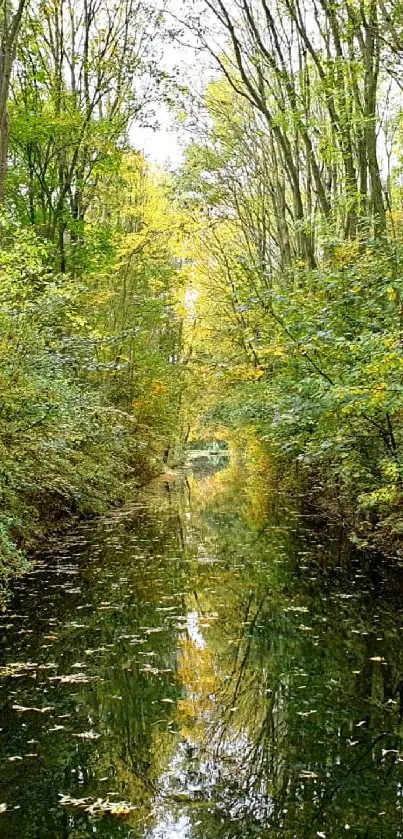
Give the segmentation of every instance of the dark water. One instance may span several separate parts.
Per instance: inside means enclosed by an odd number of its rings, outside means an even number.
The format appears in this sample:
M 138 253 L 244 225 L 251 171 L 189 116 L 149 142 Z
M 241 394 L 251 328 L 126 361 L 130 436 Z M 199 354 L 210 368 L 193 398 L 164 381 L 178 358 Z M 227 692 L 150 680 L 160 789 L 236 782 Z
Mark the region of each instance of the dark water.
M 96 525 L 81 527 L 48 556 L 41 558 L 33 572 L 20 584 L 10 609 L 1 617 L 0 707 L 0 839 L 83 839 L 87 837 L 149 839 L 248 839 L 320 837 L 403 837 L 403 586 L 398 575 L 375 570 L 361 557 L 349 558 L 336 538 L 308 528 L 306 519 L 287 509 L 284 500 L 263 517 L 264 503 L 256 486 L 234 487 L 232 469 L 179 488 L 158 484 L 132 509 Z

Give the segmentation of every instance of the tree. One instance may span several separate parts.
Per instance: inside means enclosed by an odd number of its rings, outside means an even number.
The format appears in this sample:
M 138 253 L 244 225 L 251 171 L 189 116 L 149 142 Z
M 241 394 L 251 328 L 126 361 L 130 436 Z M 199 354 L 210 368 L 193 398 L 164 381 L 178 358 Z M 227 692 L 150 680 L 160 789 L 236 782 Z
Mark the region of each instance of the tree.
M 379 128 L 378 100 L 382 89 L 381 68 L 390 55 L 390 40 L 383 37 L 385 8 L 375 0 L 368 4 L 341 1 L 336 4 L 316 0 L 276 2 L 244 0 L 234 6 L 224 0 L 214 3 L 207 0 L 204 4 L 221 28 L 222 37 L 214 37 L 214 19 L 210 27 L 201 16 L 194 14 L 188 24 L 212 54 L 221 71 L 235 91 L 246 99 L 266 124 L 270 146 L 275 152 L 278 168 L 284 175 L 300 257 L 313 267 L 320 249 L 314 220 L 319 214 L 338 236 L 341 232 L 349 238 L 365 234 L 369 220 L 375 235 L 384 235 L 386 223 L 386 203 L 377 143 Z M 399 36 L 395 28 L 395 49 Z
M 12 86 L 13 131 L 11 136 L 14 183 L 9 199 L 23 213 L 28 193 L 27 219 L 45 238 L 55 242 L 62 272 L 66 270 L 82 240 L 84 220 L 95 198 L 99 181 L 116 176 L 117 151 L 127 144 L 128 128 L 148 104 L 148 94 L 153 81 L 154 39 L 159 16 L 136 0 L 110 3 L 103 0 L 83 0 L 79 3 L 63 0 L 41 6 L 27 21 L 20 42 L 17 67 Z
M 363 510 L 377 510 L 381 516 L 392 510 L 398 515 L 402 469 L 401 392 L 398 373 L 401 363 L 401 291 L 400 275 L 401 243 L 392 213 L 382 239 L 370 237 L 378 233 L 375 214 L 360 216 L 361 233 L 351 240 L 343 225 L 337 233 L 333 222 L 314 211 L 310 227 L 317 268 L 302 258 L 289 187 L 271 132 L 261 114 L 225 75 L 208 88 L 203 126 L 198 143 L 189 148 L 180 184 L 187 204 L 198 218 L 200 231 L 195 246 L 191 283 L 196 292 L 191 341 L 193 370 L 210 382 L 210 397 L 197 404 L 205 422 L 234 431 L 253 426 L 277 458 L 290 457 L 319 474 L 318 480 L 334 487 L 337 494 Z M 334 145 L 328 154 L 339 155 Z
M 8 0 L 2 0 L 0 8 L 0 204 L 4 202 L 5 192 L 5 183 L 7 175 L 7 164 L 9 141 L 9 125 L 8 104 L 11 79 L 23 14 L 28 4 L 28 0 L 19 0 L 17 7 L 13 9 Z

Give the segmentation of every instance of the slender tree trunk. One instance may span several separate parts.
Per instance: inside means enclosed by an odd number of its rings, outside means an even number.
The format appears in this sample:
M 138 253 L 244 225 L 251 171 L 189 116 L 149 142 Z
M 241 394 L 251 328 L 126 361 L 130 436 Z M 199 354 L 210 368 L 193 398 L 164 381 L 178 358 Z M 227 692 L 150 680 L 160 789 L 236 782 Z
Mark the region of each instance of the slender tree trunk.
M 11 77 L 23 12 L 29 0 L 20 0 L 16 12 L 10 16 L 7 0 L 3 0 L 2 9 L 0 56 L 0 204 L 4 203 L 7 172 L 7 163 L 9 143 L 9 126 L 8 103 Z

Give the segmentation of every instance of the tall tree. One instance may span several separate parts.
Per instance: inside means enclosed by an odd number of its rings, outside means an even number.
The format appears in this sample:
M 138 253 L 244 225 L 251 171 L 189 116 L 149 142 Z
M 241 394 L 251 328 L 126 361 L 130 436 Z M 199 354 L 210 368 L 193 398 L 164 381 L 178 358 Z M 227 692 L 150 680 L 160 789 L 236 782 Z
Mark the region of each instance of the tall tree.
M 200 15 L 190 16 L 188 24 L 211 53 L 234 90 L 244 97 L 265 121 L 279 167 L 284 173 L 301 258 L 313 267 L 317 258 L 313 219 L 318 214 L 338 233 L 353 238 L 367 230 L 369 218 L 375 235 L 384 235 L 386 225 L 385 194 L 377 145 L 380 121 L 378 103 L 381 86 L 381 70 L 391 53 L 391 40 L 384 37 L 386 11 L 383 4 L 376 0 L 366 3 L 337 0 L 336 4 L 321 0 L 241 0 L 236 5 L 226 0 L 203 0 L 203 6 L 213 15 L 210 24 Z M 395 38 L 393 49 L 398 53 L 400 41 L 397 28 L 393 27 Z M 222 32 L 217 38 L 217 20 Z
M 8 0 L 2 0 L 0 8 L 0 204 L 4 202 L 5 184 L 7 173 L 7 162 L 9 142 L 9 126 L 8 103 L 10 91 L 10 84 L 22 19 L 24 11 L 28 4 L 28 0 L 20 0 L 15 10 Z
M 153 80 L 153 42 L 159 17 L 138 0 L 110 1 L 102 0 L 61 0 L 42 5 L 35 16 L 29 17 L 20 43 L 19 58 L 12 89 L 14 126 L 11 140 L 17 187 L 10 199 L 18 202 L 21 211 L 28 195 L 28 219 L 47 238 L 56 244 L 62 271 L 66 270 L 68 257 L 82 238 L 84 220 L 94 198 L 100 179 L 114 175 L 117 149 L 127 144 L 128 130 L 133 120 L 148 103 L 148 93 Z

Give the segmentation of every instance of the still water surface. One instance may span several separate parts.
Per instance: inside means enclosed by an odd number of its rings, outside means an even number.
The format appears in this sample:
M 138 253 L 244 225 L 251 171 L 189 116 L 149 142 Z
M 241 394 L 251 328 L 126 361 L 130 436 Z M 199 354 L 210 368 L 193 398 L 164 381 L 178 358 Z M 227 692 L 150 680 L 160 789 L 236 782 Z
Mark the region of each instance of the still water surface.
M 18 586 L 9 610 L 1 616 L 0 681 L 0 839 L 118 839 L 293 839 L 403 836 L 403 587 L 400 574 L 375 569 L 362 557 L 350 557 L 335 537 L 313 528 L 282 499 L 269 510 L 256 487 L 235 485 L 233 466 L 221 472 L 176 486 L 157 482 L 133 507 L 96 524 L 82 526 L 48 555 L 40 557 L 33 571 Z

